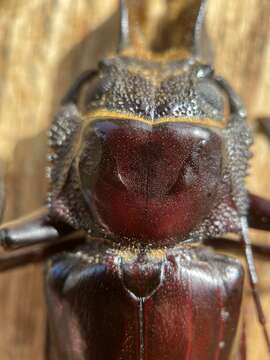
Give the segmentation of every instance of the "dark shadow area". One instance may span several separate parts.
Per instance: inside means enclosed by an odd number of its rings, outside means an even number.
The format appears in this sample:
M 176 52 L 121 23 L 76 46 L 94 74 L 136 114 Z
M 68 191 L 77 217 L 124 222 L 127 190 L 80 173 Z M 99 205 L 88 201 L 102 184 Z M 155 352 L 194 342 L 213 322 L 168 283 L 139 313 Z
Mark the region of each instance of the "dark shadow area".
M 51 107 L 53 115 L 57 109 L 61 100 L 74 82 L 83 71 L 90 69 L 95 69 L 99 60 L 105 57 L 109 53 L 115 51 L 117 45 L 119 26 L 119 18 L 118 13 L 116 13 L 107 20 L 95 31 L 88 35 L 64 57 L 58 66 L 56 81 L 52 90 L 54 94 L 54 100 Z
M 45 200 L 47 186 L 46 171 L 46 159 L 48 150 L 47 145 L 47 131 L 43 131 L 35 137 L 22 140 L 16 146 L 8 173 L 10 178 L 5 181 L 8 184 L 6 197 L 9 198 L 5 212 L 5 218 L 10 218 L 9 214 L 15 217 L 27 212 L 32 209 L 41 205 Z M 87 69 L 95 68 L 99 60 L 107 54 L 115 49 L 118 36 L 118 14 L 116 13 L 94 32 L 88 35 L 62 59 L 58 65 L 58 69 L 56 79 L 52 89 L 53 95 L 53 101 L 50 107 L 50 115 L 48 121 L 48 128 L 52 119 L 59 106 L 61 100 L 72 84 L 81 73 Z M 10 204 L 14 204 L 12 209 Z
M 47 141 L 47 132 L 44 131 L 32 138 L 24 139 L 17 143 L 10 166 L 8 173 L 10 179 L 6 179 L 7 200 L 6 216 L 10 218 L 9 214 L 12 214 L 12 217 L 16 218 L 41 206 L 45 199 L 47 186 L 46 171 Z

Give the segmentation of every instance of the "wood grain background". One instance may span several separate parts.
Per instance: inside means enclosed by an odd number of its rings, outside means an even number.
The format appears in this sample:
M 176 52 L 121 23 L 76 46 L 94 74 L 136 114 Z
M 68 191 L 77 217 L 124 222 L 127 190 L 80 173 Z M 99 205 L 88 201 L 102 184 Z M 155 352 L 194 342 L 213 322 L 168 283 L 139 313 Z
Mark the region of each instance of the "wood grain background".
M 114 48 L 117 35 L 117 0 L 0 0 L 0 157 L 4 166 L 7 191 L 7 203 L 5 219 L 16 218 L 40 206 L 44 199 L 46 191 L 45 167 L 46 149 L 46 130 L 59 101 L 68 87 L 81 71 L 93 66 L 100 57 Z M 242 96 L 248 108 L 252 126 L 256 127 L 253 119 L 258 115 L 270 114 L 270 29 L 269 22 L 270 0 L 209 0 L 208 27 L 216 48 L 216 68 L 219 73 L 225 76 Z M 21 270 L 0 275 L 0 360 L 43 360 L 44 334 L 46 320 L 43 293 L 42 266 L 29 266 Z M 263 134 L 258 133 L 253 150 L 254 156 L 247 186 L 254 192 L 270 197 L 269 177 L 270 173 L 270 147 Z M 254 308 L 247 290 L 246 294 L 247 302 L 246 309 L 248 333 L 248 360 L 265 360 L 269 358 L 266 354 L 263 340 L 256 319 Z M 180 0 L 144 0 L 147 29 L 150 33 L 156 30 L 155 21 L 161 17 L 169 4 L 172 18 Z M 270 263 L 257 261 L 264 303 L 270 319 Z M 266 234 L 252 231 L 254 241 L 270 242 L 270 237 Z M 147 21 L 151 16 L 151 23 Z

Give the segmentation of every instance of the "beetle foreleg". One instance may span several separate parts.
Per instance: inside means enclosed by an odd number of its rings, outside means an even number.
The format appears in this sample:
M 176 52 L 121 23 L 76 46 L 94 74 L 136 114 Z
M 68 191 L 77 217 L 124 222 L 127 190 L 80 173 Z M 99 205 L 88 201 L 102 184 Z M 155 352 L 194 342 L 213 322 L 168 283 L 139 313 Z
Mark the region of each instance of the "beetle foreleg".
M 46 209 L 42 208 L 29 216 L 25 217 L 13 222 L 3 225 L 0 229 L 0 245 L 8 249 L 13 249 L 20 248 L 32 245 L 41 244 L 45 244 L 52 241 L 59 239 L 64 235 L 71 231 L 70 227 L 66 225 L 59 223 L 55 224 L 51 222 Z
M 0 272 L 3 272 L 30 264 L 43 262 L 51 256 L 62 251 L 69 251 L 85 241 L 85 239 L 81 231 L 61 238 L 55 243 L 51 243 L 47 245 L 39 246 L 41 245 L 33 245 L 30 249 L 24 250 L 18 250 L 13 253 L 3 254 L 5 255 L 0 256 Z
M 234 240 L 227 238 L 208 238 L 204 243 L 214 248 L 219 250 L 230 251 L 236 252 L 238 255 L 243 253 L 242 252 L 242 245 L 240 241 L 238 240 Z M 268 260 L 269 260 L 270 256 L 270 245 L 256 244 L 252 244 L 252 249 L 253 253 L 257 256 L 260 256 Z

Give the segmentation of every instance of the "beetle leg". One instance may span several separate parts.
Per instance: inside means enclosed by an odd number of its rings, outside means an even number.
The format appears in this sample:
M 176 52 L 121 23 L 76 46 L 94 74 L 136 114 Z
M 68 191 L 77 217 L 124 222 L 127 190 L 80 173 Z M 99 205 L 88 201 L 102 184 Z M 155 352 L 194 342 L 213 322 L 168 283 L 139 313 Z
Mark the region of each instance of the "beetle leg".
M 259 291 L 258 282 L 258 276 L 256 270 L 253 253 L 252 249 L 252 245 L 249 237 L 248 230 L 248 222 L 246 217 L 241 217 L 242 235 L 242 243 L 245 253 L 246 262 L 249 275 L 249 280 L 252 292 L 253 297 L 257 312 L 258 319 L 261 325 L 265 339 L 269 354 L 270 352 L 270 339 L 268 331 L 266 327 L 266 319 L 263 307 L 262 306 L 261 299 Z
M 239 240 L 235 240 L 227 238 L 210 238 L 205 241 L 205 244 L 219 250 L 232 251 L 239 253 L 242 253 L 243 248 L 241 243 Z M 269 261 L 270 255 L 270 245 L 256 244 L 252 244 L 252 250 L 255 255 L 258 256 L 265 258 Z
M 47 244 L 53 241 L 59 240 L 62 236 L 75 231 L 71 227 L 59 221 L 57 222 L 50 218 L 46 208 L 42 208 L 42 209 L 29 216 L 7 224 L 2 225 L 0 228 L 0 245 L 8 249 L 15 249 L 37 244 Z M 66 139 L 66 134 L 62 135 L 66 125 L 72 123 L 75 129 L 71 128 L 66 130 L 71 137 L 72 130 L 76 132 L 76 126 L 79 126 L 81 120 L 76 105 L 81 87 L 96 75 L 96 71 L 89 70 L 83 73 L 71 88 L 65 97 L 62 102 L 64 104 L 63 109 L 55 118 L 52 128 L 56 128 L 56 130 L 52 130 L 50 134 L 51 149 L 55 151 L 54 155 L 58 159 L 58 154 L 55 148 L 59 151 L 59 145 L 55 136 L 55 132 L 57 136 L 58 134 L 59 127 L 63 138 Z M 68 157 L 71 150 L 68 141 L 62 140 L 60 141 L 65 142 L 61 149 L 62 156 Z M 3 202 L 1 193 L 1 182 L 0 185 L 0 206 Z M 60 158 L 60 162 L 65 162 L 66 159 Z M 58 172 L 54 177 L 59 180 Z M 0 215 L 1 213 L 1 206 L 0 208 Z
M 269 353 L 270 353 L 270 338 L 266 326 L 266 320 L 258 288 L 258 278 L 255 266 L 251 242 L 248 233 L 248 220 L 245 216 L 241 218 L 242 233 L 242 237 L 241 242 L 245 255 L 249 276 L 249 280 L 258 317 L 260 323 L 262 328 Z M 232 114 L 240 118 L 245 119 L 247 115 L 244 107 L 241 100 L 235 92 L 227 81 L 221 77 L 214 77 L 217 83 L 227 94 L 229 98 L 231 111 Z M 261 216 L 257 217 L 261 219 Z M 252 213 L 252 211 L 249 212 Z
M 3 272 L 30 264 L 43 262 L 51 256 L 62 251 L 66 251 L 71 250 L 79 245 L 85 241 L 85 237 L 83 236 L 82 232 L 77 232 L 70 235 L 61 237 L 57 242 L 46 245 L 41 246 L 39 245 L 35 245 L 25 250 L 18 250 L 12 253 L 0 255 L 0 272 Z
M 24 217 L 16 221 L 2 225 L 0 229 L 0 245 L 7 249 L 15 249 L 37 244 L 44 244 L 55 241 L 60 239 L 63 235 L 75 231 L 66 225 L 59 223 L 55 224 L 51 222 L 46 209 L 43 208 L 38 211 L 30 215 L 31 216 Z

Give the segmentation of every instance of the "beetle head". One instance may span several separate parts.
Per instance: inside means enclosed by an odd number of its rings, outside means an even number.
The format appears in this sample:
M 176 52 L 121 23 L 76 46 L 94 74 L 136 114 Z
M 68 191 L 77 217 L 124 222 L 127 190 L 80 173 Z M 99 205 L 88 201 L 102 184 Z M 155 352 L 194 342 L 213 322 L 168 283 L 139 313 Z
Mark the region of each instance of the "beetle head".
M 52 215 L 77 228 L 82 228 L 95 234 L 101 234 L 115 241 L 127 243 L 131 242 L 159 245 L 171 245 L 183 240 L 217 236 L 229 231 L 237 231 L 240 227 L 240 216 L 246 211 L 247 203 L 244 186 L 250 137 L 243 119 L 239 119 L 231 111 L 229 96 L 217 83 L 211 67 L 202 63 L 199 52 L 202 36 L 202 14 L 195 26 L 195 45 L 193 53 L 180 59 L 164 57 L 159 58 L 152 54 L 123 48 L 121 54 L 102 61 L 94 76 L 78 90 L 77 103 L 66 105 L 53 124 L 50 135 L 53 165 L 51 169 L 52 192 L 49 201 Z

